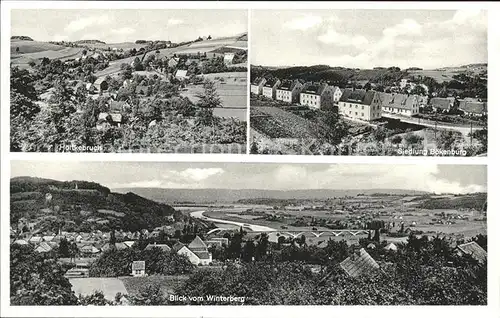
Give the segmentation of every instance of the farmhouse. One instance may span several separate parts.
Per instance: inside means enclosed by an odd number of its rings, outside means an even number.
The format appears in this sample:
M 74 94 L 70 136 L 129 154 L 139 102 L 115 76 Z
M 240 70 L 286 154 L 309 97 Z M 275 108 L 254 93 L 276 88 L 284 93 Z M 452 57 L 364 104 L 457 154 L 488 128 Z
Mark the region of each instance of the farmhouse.
M 467 99 L 460 100 L 459 103 L 458 109 L 462 111 L 465 115 L 479 117 L 487 114 L 487 104 L 486 102 L 482 102 L 476 99 L 471 99 L 465 98 Z
M 280 85 L 281 81 L 278 79 L 271 79 L 267 81 L 266 82 L 263 86 L 262 91 L 263 96 L 268 97 L 266 98 L 275 99 L 276 97 L 276 90 L 279 85 Z
M 435 97 L 430 100 L 430 106 L 431 104 L 433 110 L 435 111 L 448 112 L 455 108 L 455 99 L 454 97 L 450 97 L 444 98 Z
M 360 89 L 352 90 L 354 89 L 345 89 L 339 102 L 339 113 L 344 116 L 366 121 L 369 121 L 381 118 L 382 98 L 381 93 L 371 90 L 367 91 Z
M 263 90 L 263 87 L 267 80 L 264 78 L 256 78 L 251 84 L 251 93 L 258 95 L 261 95 Z
M 212 255 L 208 251 L 207 245 L 203 242 L 199 236 L 195 236 L 197 237 L 187 246 L 177 242 L 174 246 L 174 251 L 176 250 L 177 254 L 186 256 L 192 264 L 197 265 L 209 265 L 212 261 Z
M 410 117 L 415 115 L 419 113 L 419 108 L 418 97 L 415 95 L 398 94 L 394 94 L 382 93 L 383 100 L 382 103 L 382 108 L 383 112 L 395 114 L 402 115 Z
M 142 277 L 146 276 L 145 267 L 145 261 L 133 261 L 132 266 L 132 276 L 137 277 Z
M 333 106 L 333 88 L 326 83 L 314 84 L 309 83 L 309 84 L 304 85 L 302 92 L 300 94 L 300 104 L 306 106 L 318 109 L 324 109 L 329 108 Z
M 290 103 L 295 103 L 299 101 L 299 99 L 300 93 L 304 85 L 297 80 L 292 81 L 290 80 L 285 80 L 277 87 L 276 92 L 276 100 L 278 100 Z

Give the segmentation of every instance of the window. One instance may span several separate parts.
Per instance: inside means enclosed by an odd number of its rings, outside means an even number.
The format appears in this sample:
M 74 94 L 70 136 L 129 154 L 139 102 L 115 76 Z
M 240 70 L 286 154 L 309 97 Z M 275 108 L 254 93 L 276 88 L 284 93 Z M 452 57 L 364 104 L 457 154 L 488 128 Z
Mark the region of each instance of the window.
M 350 114 L 353 112 L 349 111 L 349 115 Z
M 356 117 L 358 114 L 358 112 L 355 112 Z

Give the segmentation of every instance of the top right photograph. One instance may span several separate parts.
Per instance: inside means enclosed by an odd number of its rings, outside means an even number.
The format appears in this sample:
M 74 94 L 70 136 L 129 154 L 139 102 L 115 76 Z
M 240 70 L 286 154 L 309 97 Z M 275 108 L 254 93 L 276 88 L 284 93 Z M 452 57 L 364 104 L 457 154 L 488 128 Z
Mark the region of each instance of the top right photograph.
M 295 10 L 252 10 L 250 36 L 250 153 L 278 155 L 431 156 L 459 157 L 487 156 L 487 87 L 488 79 L 487 10 Z

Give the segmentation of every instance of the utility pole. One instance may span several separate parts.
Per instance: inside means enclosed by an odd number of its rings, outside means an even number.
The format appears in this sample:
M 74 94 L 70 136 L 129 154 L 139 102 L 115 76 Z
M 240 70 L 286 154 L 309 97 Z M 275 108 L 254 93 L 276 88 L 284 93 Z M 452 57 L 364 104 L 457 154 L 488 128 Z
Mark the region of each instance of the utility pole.
M 471 125 L 470 128 L 470 144 L 472 147 L 472 133 L 473 135 L 472 126 L 472 122 L 469 124 Z

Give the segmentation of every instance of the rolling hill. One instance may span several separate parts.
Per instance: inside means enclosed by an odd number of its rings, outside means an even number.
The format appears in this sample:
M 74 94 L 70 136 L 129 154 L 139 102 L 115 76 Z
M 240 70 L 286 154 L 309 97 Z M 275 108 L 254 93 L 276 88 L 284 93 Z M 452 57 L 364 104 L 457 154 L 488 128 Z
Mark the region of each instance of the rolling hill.
M 150 188 L 120 188 L 113 191 L 124 193 L 129 192 L 133 192 L 152 200 L 172 204 L 179 202 L 212 203 L 216 202 L 221 203 L 233 203 L 240 200 L 261 198 L 282 199 L 324 199 L 336 197 L 351 196 L 355 196 L 359 194 L 364 194 L 368 195 L 378 193 L 387 193 L 399 195 L 417 195 L 424 194 L 426 192 L 396 189 L 349 190 L 329 190 L 325 189 L 307 190 L 291 190 L 287 191 L 273 190 L 248 189 L 174 189 Z
M 108 188 L 96 183 L 78 180 L 72 181 L 64 181 L 27 177 L 17 177 L 11 179 L 10 184 L 11 195 L 10 200 L 11 208 L 10 219 L 13 224 L 21 217 L 26 217 L 30 219 L 36 219 L 41 217 L 52 216 L 60 220 L 74 222 L 78 225 L 92 219 L 102 220 L 101 224 L 107 224 L 111 226 L 133 231 L 144 228 L 150 229 L 167 223 L 168 218 L 172 216 L 176 218 L 180 216 L 179 212 L 175 211 L 171 206 L 153 201 L 131 192 L 123 193 L 114 193 Z

